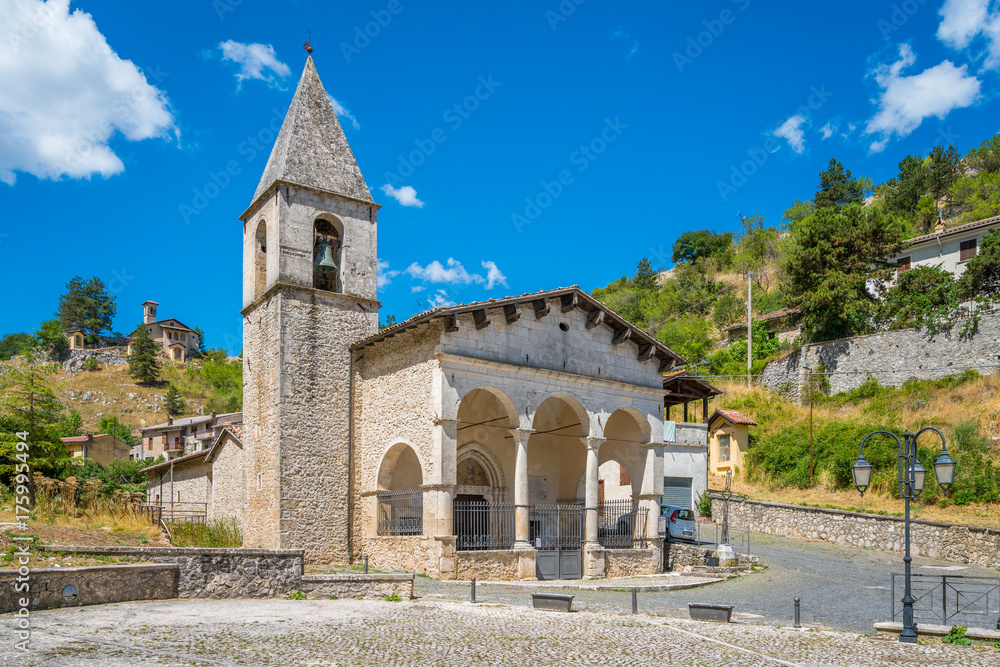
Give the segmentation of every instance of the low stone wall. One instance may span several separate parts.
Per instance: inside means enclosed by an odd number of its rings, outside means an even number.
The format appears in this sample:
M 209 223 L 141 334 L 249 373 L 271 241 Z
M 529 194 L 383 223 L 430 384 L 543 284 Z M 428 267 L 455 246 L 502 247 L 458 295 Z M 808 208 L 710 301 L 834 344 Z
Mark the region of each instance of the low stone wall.
M 317 574 L 303 576 L 299 590 L 311 598 L 330 599 L 338 598 L 347 599 L 384 599 L 388 596 L 395 595 L 404 600 L 410 600 L 413 596 L 414 574 Z
M 67 606 L 87 605 L 140 600 L 176 598 L 180 567 L 175 564 L 131 565 L 30 569 L 27 575 L 19 574 L 18 570 L 0 570 L 0 613 L 16 611 L 25 606 L 30 610 Z M 77 598 L 72 601 L 65 600 L 62 589 L 74 584 L 78 590 Z M 28 589 L 19 591 L 26 583 Z
M 494 551 L 461 551 L 456 554 L 456 578 L 460 580 L 468 580 L 474 577 L 480 581 L 515 581 L 519 579 L 519 565 L 520 553 L 512 550 L 496 550 Z
M 805 539 L 819 540 L 843 545 L 900 553 L 904 551 L 904 518 L 748 500 L 730 503 L 730 519 L 732 523 L 762 533 Z M 1000 567 L 1000 529 L 949 524 L 920 520 L 911 520 L 911 554 L 950 562 L 969 563 L 992 568 Z M 713 516 L 721 516 L 721 500 L 713 498 Z
M 365 555 L 369 556 L 369 567 L 386 570 L 401 570 L 442 579 L 451 579 L 455 578 L 454 553 L 454 537 L 436 538 L 421 536 L 391 537 L 387 536 L 365 537 L 361 542 L 358 560 L 362 560 Z
M 655 574 L 661 571 L 661 553 L 659 549 L 648 548 L 650 549 L 605 549 L 604 554 L 606 577 L 627 577 L 646 574 Z
M 715 549 L 696 545 L 677 542 L 670 542 L 666 547 L 667 571 L 683 571 L 686 567 L 703 566 L 708 565 L 709 558 L 713 556 Z M 759 562 L 759 557 L 750 555 L 736 553 L 737 566 L 742 568 L 749 567 Z
M 41 547 L 44 551 L 122 556 L 146 562 L 178 564 L 179 568 L 176 597 L 189 598 L 221 597 L 226 598 L 265 598 L 282 596 L 298 589 L 303 573 L 304 550 L 216 549 L 140 547 L 101 547 L 48 546 Z

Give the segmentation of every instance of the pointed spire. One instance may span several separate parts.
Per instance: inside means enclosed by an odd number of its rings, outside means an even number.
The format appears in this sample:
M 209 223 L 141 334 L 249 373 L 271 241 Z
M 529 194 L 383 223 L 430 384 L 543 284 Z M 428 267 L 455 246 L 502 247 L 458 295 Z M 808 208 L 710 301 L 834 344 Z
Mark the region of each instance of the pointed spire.
M 297 88 L 254 196 L 255 202 L 277 179 L 334 193 L 356 199 L 371 202 L 372 198 L 338 120 L 334 107 L 321 82 L 311 57 L 309 56 Z

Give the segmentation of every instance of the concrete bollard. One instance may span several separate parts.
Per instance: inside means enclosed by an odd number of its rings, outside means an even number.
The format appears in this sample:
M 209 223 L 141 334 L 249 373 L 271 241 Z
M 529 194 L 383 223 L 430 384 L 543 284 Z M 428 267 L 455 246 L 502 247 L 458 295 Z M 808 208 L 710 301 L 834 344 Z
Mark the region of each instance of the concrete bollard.
M 637 614 L 637 590 L 634 586 L 631 591 L 632 615 Z
M 800 598 L 796 597 L 794 600 L 794 628 L 801 628 L 800 619 Z
M 364 574 L 368 575 L 369 565 L 369 556 L 365 554 L 364 559 Z
M 472 576 L 471 581 L 471 602 L 476 604 L 476 578 Z

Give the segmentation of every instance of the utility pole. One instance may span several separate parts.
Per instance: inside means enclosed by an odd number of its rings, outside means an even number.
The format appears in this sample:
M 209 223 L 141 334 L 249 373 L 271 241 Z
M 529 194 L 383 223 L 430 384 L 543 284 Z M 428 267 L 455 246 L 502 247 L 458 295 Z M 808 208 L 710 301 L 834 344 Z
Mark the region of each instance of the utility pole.
M 803 366 L 809 373 L 809 383 L 810 409 L 810 487 L 813 487 L 813 370 L 810 366 L 804 365 Z
M 747 374 L 748 390 L 752 385 L 752 365 L 753 361 L 752 352 L 752 282 L 753 272 L 748 270 L 747 277 L 748 282 L 747 303 Z

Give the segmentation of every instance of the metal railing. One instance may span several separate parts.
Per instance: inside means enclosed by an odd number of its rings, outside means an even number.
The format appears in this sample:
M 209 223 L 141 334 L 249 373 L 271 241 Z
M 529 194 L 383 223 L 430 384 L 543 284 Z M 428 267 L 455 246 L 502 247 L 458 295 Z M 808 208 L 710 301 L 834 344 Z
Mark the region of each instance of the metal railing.
M 419 489 L 408 490 L 383 492 L 377 493 L 378 516 L 377 534 L 383 536 L 408 536 L 421 535 L 423 531 L 422 521 L 423 515 L 422 502 L 424 493 Z
M 648 509 L 637 507 L 632 499 L 606 501 L 598 506 L 598 541 L 604 548 L 643 548 L 647 547 L 646 525 Z
M 696 540 L 699 545 L 719 546 L 722 535 L 722 525 L 718 523 L 696 523 Z M 749 528 L 739 527 L 731 525 L 728 528 L 729 543 L 735 553 L 751 554 L 751 533 Z
M 131 502 L 129 505 L 129 509 L 134 513 L 140 515 L 145 516 L 151 524 L 157 524 L 161 521 L 162 513 L 162 507 L 155 505 Z
M 179 451 L 184 451 L 184 444 L 179 442 L 173 443 L 168 443 L 164 445 L 164 451 L 168 452 Z
M 581 549 L 584 537 L 584 509 L 582 505 L 539 504 L 532 507 L 530 515 L 530 523 L 529 538 L 534 547 L 544 550 L 576 550 Z
M 171 523 L 189 522 L 190 523 L 205 523 L 207 514 L 207 503 L 203 502 L 162 502 L 156 506 L 160 511 L 160 517 L 164 522 Z
M 913 574 L 911 581 L 911 594 L 915 600 L 914 607 L 914 618 L 919 623 L 950 625 L 955 624 L 1000 629 L 1000 578 L 957 575 L 935 575 Z M 895 621 L 902 613 L 902 604 L 897 605 L 897 595 L 905 591 L 904 573 L 891 573 L 891 601 L 890 606 L 891 620 Z
M 453 512 L 453 524 L 457 550 L 503 550 L 512 548 L 515 538 L 515 507 L 513 503 L 501 502 L 455 501 Z

